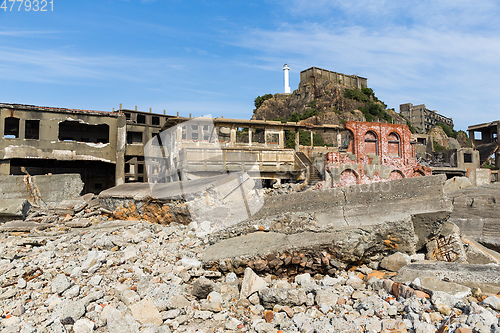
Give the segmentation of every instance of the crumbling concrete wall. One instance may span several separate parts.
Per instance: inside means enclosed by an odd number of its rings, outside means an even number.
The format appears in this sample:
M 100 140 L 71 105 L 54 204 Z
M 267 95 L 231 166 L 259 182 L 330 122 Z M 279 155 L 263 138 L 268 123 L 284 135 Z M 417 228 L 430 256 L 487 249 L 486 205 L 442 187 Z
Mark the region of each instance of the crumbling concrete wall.
M 42 200 L 46 203 L 58 203 L 64 200 L 71 199 L 75 199 L 79 197 L 82 191 L 84 185 L 79 174 L 59 174 L 57 175 L 45 175 L 33 176 L 31 184 L 28 185 L 28 176 L 0 175 L 0 191 L 2 199 L 26 199 L 32 202 L 36 199 L 33 196 L 34 191 L 38 191 Z

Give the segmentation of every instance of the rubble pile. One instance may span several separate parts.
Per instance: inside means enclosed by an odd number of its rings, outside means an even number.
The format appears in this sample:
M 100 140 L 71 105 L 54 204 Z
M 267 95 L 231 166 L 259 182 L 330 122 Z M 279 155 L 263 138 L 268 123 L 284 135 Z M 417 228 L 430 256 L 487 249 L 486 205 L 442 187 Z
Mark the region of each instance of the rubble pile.
M 83 228 L 50 228 L 22 233 L 18 232 L 3 232 L 0 236 L 0 286 L 1 332 L 12 332 L 215 332 L 435 332 L 445 325 L 452 332 L 499 332 L 500 296 L 465 287 L 461 293 L 428 290 L 424 276 L 403 283 L 394 281 L 394 271 L 414 260 L 423 260 L 423 255 L 408 256 L 398 253 L 359 267 L 341 267 L 332 274 L 303 274 L 279 277 L 269 274 L 257 274 L 249 267 L 235 272 L 207 270 L 201 260 L 201 255 L 207 246 L 207 236 L 199 236 L 202 226 L 194 222 L 188 226 L 176 223 L 167 226 L 143 221 L 117 221 L 109 220 Z

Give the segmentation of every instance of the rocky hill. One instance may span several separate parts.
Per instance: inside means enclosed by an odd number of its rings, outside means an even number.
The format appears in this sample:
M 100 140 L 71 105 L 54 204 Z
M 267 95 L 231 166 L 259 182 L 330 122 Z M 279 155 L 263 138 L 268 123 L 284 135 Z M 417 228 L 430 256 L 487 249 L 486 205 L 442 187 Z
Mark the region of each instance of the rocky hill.
M 307 82 L 301 82 L 298 89 L 290 95 L 280 94 L 259 96 L 256 100 L 256 107 L 252 119 L 265 120 L 302 121 L 318 125 L 325 124 L 341 124 L 346 121 L 351 120 L 383 121 L 387 122 L 406 123 L 406 121 L 393 110 L 387 109 L 385 104 L 378 99 L 370 88 L 359 89 L 332 82 L 333 81 L 317 79 L 315 83 Z

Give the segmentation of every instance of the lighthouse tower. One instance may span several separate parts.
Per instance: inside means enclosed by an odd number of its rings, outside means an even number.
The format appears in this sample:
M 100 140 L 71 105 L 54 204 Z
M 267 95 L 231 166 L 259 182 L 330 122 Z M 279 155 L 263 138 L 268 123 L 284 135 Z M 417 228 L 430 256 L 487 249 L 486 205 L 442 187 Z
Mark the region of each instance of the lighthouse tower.
M 290 94 L 289 77 L 289 71 L 290 69 L 287 64 L 284 64 L 283 68 L 284 72 L 284 84 L 285 92 L 286 94 Z

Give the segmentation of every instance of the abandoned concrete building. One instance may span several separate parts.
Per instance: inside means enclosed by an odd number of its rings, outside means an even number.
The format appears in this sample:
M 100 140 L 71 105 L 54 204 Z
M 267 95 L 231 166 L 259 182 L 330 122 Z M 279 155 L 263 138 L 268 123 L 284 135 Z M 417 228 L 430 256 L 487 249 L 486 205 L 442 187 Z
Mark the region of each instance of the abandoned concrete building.
M 226 119 L 222 118 L 198 118 L 194 124 L 190 118 L 169 118 L 160 135 L 161 142 L 155 142 L 149 147 L 153 153 L 146 157 L 149 176 L 156 182 L 167 182 L 181 179 L 187 180 L 216 175 L 230 171 L 246 171 L 249 175 L 266 180 L 279 180 L 283 182 L 295 182 L 304 179 L 310 186 L 322 180 L 327 181 L 319 186 L 334 187 L 352 184 L 358 184 L 419 176 L 430 175 L 431 169 L 419 166 L 415 158 L 411 133 L 406 125 L 347 121 L 344 126 L 330 125 L 318 126 L 288 122 Z M 326 146 L 314 146 L 314 136 L 317 132 L 334 139 Z M 299 138 L 302 131 L 309 131 L 310 145 L 299 145 Z M 295 140 L 293 148 L 285 145 L 285 141 L 291 134 Z M 161 152 L 160 146 L 166 151 Z
M 357 87 L 359 90 L 363 87 L 367 88 L 367 79 L 356 75 L 347 75 L 316 67 L 312 67 L 305 70 L 301 71 L 300 76 L 300 82 L 308 82 L 313 81 L 316 79 L 320 79 L 327 80 L 345 85 Z
M 500 132 L 500 121 L 492 121 L 492 122 L 469 126 L 468 129 L 469 137 L 472 147 L 479 151 L 479 155 L 480 165 L 483 166 L 491 162 L 493 167 L 492 172 L 492 180 L 499 181 L 499 169 L 500 165 L 499 144 L 498 139 Z
M 124 182 L 135 181 L 147 181 L 144 168 L 143 144 L 159 131 L 168 116 L 130 110 L 120 110 L 112 112 L 81 110 L 14 104 L 0 104 L 0 134 L 2 138 L 0 145 L 0 174 L 23 175 L 23 166 L 30 175 L 73 173 L 79 173 L 85 184 L 84 192 L 98 193 L 102 190 Z
M 437 113 L 437 111 L 426 108 L 425 104 L 418 105 L 414 105 L 411 103 L 400 104 L 400 114 L 404 117 L 410 121 L 411 125 L 420 130 L 426 132 L 438 122 L 443 123 L 452 127 L 454 126 L 452 118 L 449 118 Z

